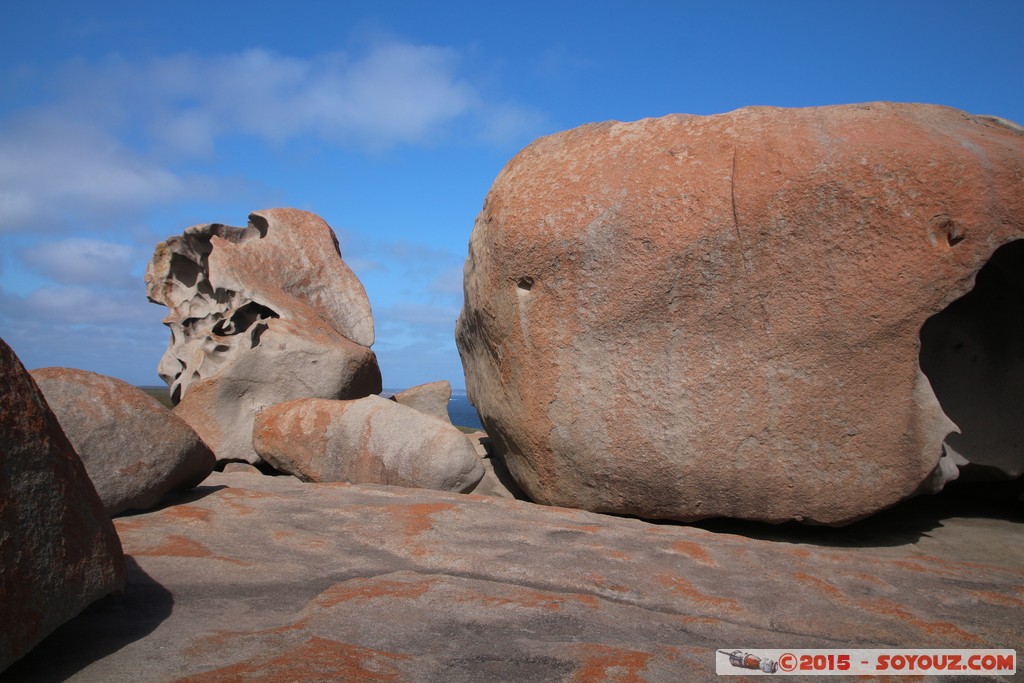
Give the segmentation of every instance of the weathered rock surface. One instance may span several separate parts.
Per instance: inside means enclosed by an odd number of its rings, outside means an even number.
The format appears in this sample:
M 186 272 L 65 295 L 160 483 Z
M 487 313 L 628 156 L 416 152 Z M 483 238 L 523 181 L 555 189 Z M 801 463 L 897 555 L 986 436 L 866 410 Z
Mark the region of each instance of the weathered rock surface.
M 257 416 L 252 437 L 256 452 L 275 468 L 309 482 L 373 483 L 460 492 L 470 490 L 484 475 L 483 466 L 471 443 L 463 433 L 448 423 L 379 396 L 369 396 L 358 400 L 342 401 L 303 399 L 283 403 L 263 411 Z
M 171 341 L 158 369 L 161 377 L 168 383 L 177 414 L 198 432 L 220 461 L 258 461 L 250 441 L 254 414 L 265 407 L 296 398 L 356 398 L 381 391 L 381 380 L 376 358 L 370 348 L 374 340 L 371 309 L 362 285 L 342 259 L 335 234 L 323 220 L 310 213 L 292 209 L 273 209 L 251 213 L 248 227 L 238 228 L 215 224 L 194 226 L 158 245 L 146 273 L 148 298 L 171 309 L 164 321 L 171 331 Z
M 474 226 L 465 273 L 465 304 L 456 330 L 470 397 L 517 482 L 535 502 L 682 521 L 721 516 L 760 520 L 842 524 L 876 512 L 922 490 L 934 490 L 957 473 L 950 458 L 941 459 L 943 439 L 957 428 L 940 407 L 954 398 L 935 394 L 919 363 L 921 329 L 926 320 L 969 291 L 979 270 L 1000 246 L 1024 236 L 1024 133 L 1011 123 L 936 106 L 878 103 L 791 110 L 758 107 L 710 117 L 677 116 L 627 123 L 594 124 L 540 139 L 518 154 L 499 175 Z M 1003 397 L 1019 394 L 1019 352 L 997 350 L 1007 339 L 997 323 L 970 339 L 991 366 L 1002 367 L 1017 353 L 1017 371 L 973 384 L 984 405 L 1021 444 L 1021 408 Z M 952 344 L 931 370 L 940 385 L 958 341 L 946 336 Z M 1021 292 L 1012 289 L 1013 305 L 1020 310 Z M 1012 348 L 1020 349 L 1020 324 Z
M 717 648 L 998 647 L 1023 649 L 1020 621 L 1024 553 L 1021 515 L 987 502 L 984 510 L 939 496 L 918 499 L 843 530 L 734 524 L 714 532 L 517 502 L 415 489 L 303 483 L 290 478 L 216 474 L 177 506 L 114 520 L 132 565 L 127 593 L 89 611 L 65 627 L 10 673 L 13 681 L 67 680 L 140 683 L 185 680 L 390 680 L 473 681 L 712 680 Z
M 8 345 L 0 339 L 0 673 L 55 629 L 99 598 L 122 588 L 124 581 L 124 560 L 117 534 L 83 466 L 34 381 Z
M 168 492 L 195 487 L 213 471 L 215 460 L 213 453 L 184 421 L 140 389 L 117 379 L 81 370 L 65 368 L 44 368 L 31 371 L 32 375 L 86 469 L 108 513 L 114 515 L 126 510 L 151 508 Z
M 443 420 L 450 423 L 450 416 L 448 412 L 448 405 L 452 394 L 450 382 L 446 380 L 442 380 L 412 387 L 396 394 L 392 398 L 397 402 Z

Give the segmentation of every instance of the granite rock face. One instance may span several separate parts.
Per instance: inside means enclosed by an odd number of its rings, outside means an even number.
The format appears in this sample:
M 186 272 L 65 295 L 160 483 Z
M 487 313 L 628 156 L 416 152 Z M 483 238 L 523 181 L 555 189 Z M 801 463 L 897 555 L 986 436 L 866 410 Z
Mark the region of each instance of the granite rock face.
M 108 513 L 114 515 L 129 509 L 146 509 L 152 507 L 168 492 L 193 488 L 213 471 L 215 460 L 213 453 L 184 421 L 141 390 L 120 380 L 86 371 L 64 368 L 45 368 L 32 371 L 32 375 L 84 465 Z
M 448 406 L 452 393 L 450 381 L 444 380 L 416 386 L 396 394 L 392 398 L 400 404 L 408 406 L 427 414 L 451 423 L 450 416 L 448 412 Z
M 369 348 L 375 339 L 370 305 L 362 285 L 342 259 L 336 237 L 325 221 L 310 213 L 293 209 L 273 209 L 251 213 L 248 227 L 238 228 L 215 224 L 194 226 L 158 245 L 146 273 L 148 298 L 171 309 L 164 321 L 172 333 L 158 373 L 168 383 L 176 411 L 214 451 L 219 461 L 258 461 L 250 441 L 254 416 L 263 407 L 298 398 L 356 398 L 381 391 L 381 378 L 375 355 Z
M 943 440 L 959 430 L 975 447 L 958 443 L 951 448 L 968 460 L 985 459 L 988 424 L 978 413 L 997 421 L 1002 452 L 990 466 L 1019 474 L 1022 419 L 1020 405 L 1020 313 L 1009 348 L 998 322 L 964 326 L 965 315 L 942 318 L 922 343 L 922 325 L 971 290 L 975 276 L 1000 247 L 1024 236 L 1024 130 L 1012 123 L 937 106 L 875 103 L 792 110 L 758 107 L 707 117 L 677 115 L 634 122 L 593 124 L 540 139 L 514 157 L 497 177 L 473 230 L 465 273 L 465 303 L 456 330 L 470 398 L 516 481 L 533 500 L 554 505 L 682 521 L 721 516 L 773 522 L 792 520 L 835 525 L 862 518 L 918 492 L 935 490 L 957 474 L 957 455 L 944 456 Z M 979 403 L 958 408 L 949 388 L 967 384 Z M 1019 276 L 1002 290 L 1020 311 Z M 987 382 L 964 359 L 974 356 L 992 371 Z M 1009 272 L 1024 272 L 1020 257 L 1010 257 Z
M 745 525 L 768 538 L 739 534 L 741 528 L 712 531 L 497 499 L 416 489 L 342 484 L 308 484 L 291 478 L 215 473 L 190 501 L 114 521 L 133 565 L 126 594 L 70 623 L 11 675 L 14 682 L 47 680 L 159 683 L 170 681 L 309 680 L 495 681 L 713 680 L 717 650 L 728 648 L 1024 648 L 1020 627 L 1022 549 L 1020 515 L 955 514 L 929 497 L 911 501 L 913 516 L 896 509 L 846 529 L 785 528 Z M 125 629 L 127 614 L 136 614 L 145 628 Z
M 303 399 L 287 402 L 262 411 L 256 418 L 252 440 L 257 453 L 277 469 L 309 482 L 329 482 L 372 483 L 460 492 L 472 489 L 484 475 L 483 465 L 470 440 L 449 423 L 380 396 L 369 396 L 358 400 L 342 401 Z
M 0 672 L 34 647 L 44 637 L 98 599 L 122 588 L 124 581 L 124 560 L 119 539 L 86 471 L 34 381 L 8 345 L 0 339 L 0 569 Z

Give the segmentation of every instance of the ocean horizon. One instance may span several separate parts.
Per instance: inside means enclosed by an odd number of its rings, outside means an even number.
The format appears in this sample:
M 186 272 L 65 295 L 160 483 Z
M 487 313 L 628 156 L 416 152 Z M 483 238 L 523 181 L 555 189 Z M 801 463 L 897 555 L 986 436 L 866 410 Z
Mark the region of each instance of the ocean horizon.
M 448 405 L 449 417 L 453 425 L 458 426 L 483 430 L 482 424 L 474 407 L 469 401 L 465 390 L 453 389 L 451 398 Z M 138 387 L 158 399 L 168 407 L 170 407 L 170 400 L 166 393 L 166 386 L 160 385 L 138 385 Z M 386 388 L 379 395 L 389 397 L 404 390 L 400 388 Z
M 453 425 L 458 426 L 479 429 L 484 429 L 475 408 L 468 400 L 467 392 L 463 389 L 453 389 L 448 405 L 449 417 Z M 406 390 L 399 388 L 385 388 L 380 395 L 388 397 Z

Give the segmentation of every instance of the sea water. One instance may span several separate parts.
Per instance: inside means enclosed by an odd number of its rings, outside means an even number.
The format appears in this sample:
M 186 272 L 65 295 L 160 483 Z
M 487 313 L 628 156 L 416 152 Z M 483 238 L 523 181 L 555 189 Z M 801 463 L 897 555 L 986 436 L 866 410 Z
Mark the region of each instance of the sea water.
M 482 429 L 482 425 L 475 407 L 470 403 L 465 392 L 457 392 L 453 390 L 452 396 L 449 402 L 448 410 L 451 421 L 453 425 Z
M 453 425 L 479 429 L 483 428 L 475 408 L 469 401 L 465 391 L 453 390 L 448 406 L 449 417 Z M 380 394 L 385 397 L 389 397 L 397 393 L 400 393 L 401 389 L 386 389 Z

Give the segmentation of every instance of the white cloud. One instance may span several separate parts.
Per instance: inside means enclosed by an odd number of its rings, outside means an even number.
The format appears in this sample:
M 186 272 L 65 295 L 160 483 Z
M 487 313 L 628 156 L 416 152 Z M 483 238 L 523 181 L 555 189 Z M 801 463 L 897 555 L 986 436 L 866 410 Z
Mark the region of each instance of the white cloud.
M 402 303 L 375 310 L 378 344 L 382 348 L 392 348 L 419 341 L 448 345 L 453 345 L 455 323 L 458 317 L 460 308 L 454 306 Z
M 45 242 L 23 250 L 22 255 L 24 262 L 41 274 L 60 284 L 117 287 L 134 287 L 138 289 L 140 279 L 131 273 L 134 262 L 141 260 L 135 249 L 127 245 L 93 239 L 79 238 L 71 238 L 53 242 Z
M 459 53 L 453 49 L 390 40 L 357 54 L 329 53 L 301 59 L 258 48 L 222 55 L 179 54 L 137 61 L 114 55 L 100 61 L 71 60 L 55 74 L 34 69 L 38 81 L 53 81 L 53 100 L 0 121 L 0 232 L 64 228 L 74 219 L 118 220 L 127 212 L 193 199 L 224 198 L 228 178 L 216 179 L 181 170 L 183 161 L 215 159 L 219 143 L 230 136 L 249 136 L 274 145 L 301 139 L 377 151 L 401 145 L 433 145 L 455 132 L 478 142 L 504 144 L 536 123 L 536 113 L 514 104 L 488 102 L 464 75 Z
M 443 297 L 456 297 L 460 302 L 463 294 L 463 286 L 464 270 L 462 265 L 458 265 L 446 269 L 435 277 L 430 284 L 430 292 Z
M 63 223 L 66 229 L 71 216 L 84 222 L 91 218 L 104 217 L 184 198 L 208 195 L 217 184 L 180 176 L 125 146 L 114 136 L 94 126 L 60 118 L 49 112 L 33 118 L 22 118 L 10 124 L 0 135 L 0 226 L 0 232 L 33 232 Z
M 123 125 L 126 115 L 163 149 L 183 154 L 208 155 L 221 135 L 243 133 L 279 144 L 306 134 L 331 143 L 375 149 L 432 142 L 449 123 L 468 115 L 487 115 L 472 84 L 457 75 L 458 53 L 451 49 L 392 41 L 374 46 L 366 54 L 354 56 L 334 52 L 303 59 L 282 55 L 260 48 L 231 54 L 204 56 L 186 54 L 157 58 L 139 63 L 113 57 L 96 66 L 78 62 L 67 65 L 64 75 L 69 105 L 77 115 Z
M 154 305 L 146 300 L 141 283 L 135 292 L 128 290 L 105 291 L 83 286 L 49 286 L 38 288 L 25 296 L 7 295 L 0 297 L 0 315 L 14 321 L 29 320 L 54 324 L 58 327 L 76 325 L 100 326 L 125 332 L 140 324 L 152 322 Z

